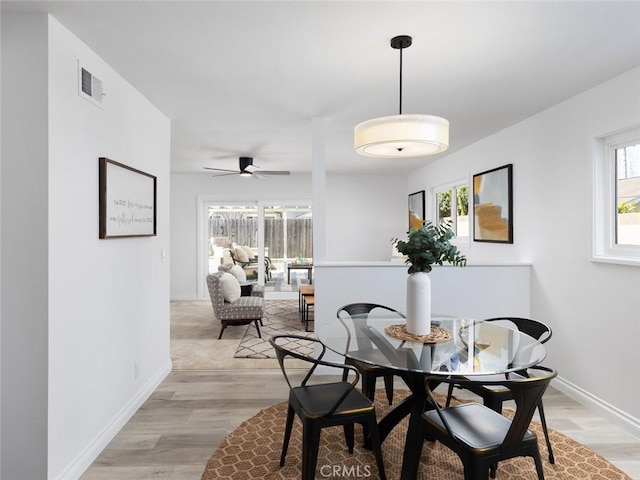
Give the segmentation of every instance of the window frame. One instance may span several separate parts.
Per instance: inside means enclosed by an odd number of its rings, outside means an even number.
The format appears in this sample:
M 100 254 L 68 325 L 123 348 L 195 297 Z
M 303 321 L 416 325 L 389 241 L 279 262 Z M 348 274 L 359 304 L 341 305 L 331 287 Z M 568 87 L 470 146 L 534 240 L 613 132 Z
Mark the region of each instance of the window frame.
M 469 192 L 470 183 L 468 178 L 433 187 L 431 191 L 431 204 L 433 211 L 431 217 L 435 226 L 440 223 L 439 214 L 438 194 L 450 190 L 451 192 L 451 211 L 452 229 L 455 235 L 451 240 L 453 244 L 469 246 L 471 235 L 462 236 L 458 235 L 457 228 L 457 202 L 457 189 L 464 188 Z M 472 221 L 471 214 L 468 212 L 469 223 Z M 469 226 L 469 233 L 471 230 L 471 226 Z
M 595 138 L 593 148 L 593 183 L 592 187 L 593 195 L 592 246 L 592 261 L 627 265 L 640 266 L 640 245 L 620 245 L 616 243 L 617 214 L 617 200 L 616 149 L 640 143 L 640 124 L 632 127 Z

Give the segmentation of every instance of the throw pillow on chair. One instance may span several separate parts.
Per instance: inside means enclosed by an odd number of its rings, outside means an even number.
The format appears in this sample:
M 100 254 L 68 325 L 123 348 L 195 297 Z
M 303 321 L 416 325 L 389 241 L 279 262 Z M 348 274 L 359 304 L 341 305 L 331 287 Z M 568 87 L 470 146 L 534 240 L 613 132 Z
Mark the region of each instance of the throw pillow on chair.
M 247 281 L 247 277 L 245 272 L 242 267 L 238 265 L 234 265 L 230 270 L 229 273 L 231 273 L 238 281 L 239 282 L 245 282 Z
M 236 247 L 233 252 L 234 256 L 239 262 L 243 263 L 247 263 L 249 262 L 249 258 L 247 252 L 241 247 Z
M 222 290 L 223 296 L 225 301 L 231 303 L 236 301 L 240 298 L 241 294 L 241 290 L 240 285 L 236 277 L 230 273 L 223 273 L 220 277 L 220 283 Z
M 246 252 L 248 261 L 253 260 L 256 258 L 256 257 L 253 251 L 250 247 L 246 246 L 241 246 L 240 248 L 244 251 Z

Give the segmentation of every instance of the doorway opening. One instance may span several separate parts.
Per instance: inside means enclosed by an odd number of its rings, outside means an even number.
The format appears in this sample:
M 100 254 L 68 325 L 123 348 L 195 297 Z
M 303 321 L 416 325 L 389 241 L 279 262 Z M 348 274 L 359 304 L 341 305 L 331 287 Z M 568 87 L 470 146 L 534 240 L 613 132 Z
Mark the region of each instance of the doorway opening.
M 204 201 L 201 218 L 203 238 L 204 277 L 210 273 L 217 272 L 220 264 L 241 264 L 249 280 L 253 280 L 265 286 L 265 298 L 297 298 L 299 285 L 313 284 L 313 234 L 312 207 L 306 202 L 242 202 Z M 249 261 L 234 254 L 238 247 L 249 252 Z M 203 298 L 209 298 L 204 284 L 201 290 Z

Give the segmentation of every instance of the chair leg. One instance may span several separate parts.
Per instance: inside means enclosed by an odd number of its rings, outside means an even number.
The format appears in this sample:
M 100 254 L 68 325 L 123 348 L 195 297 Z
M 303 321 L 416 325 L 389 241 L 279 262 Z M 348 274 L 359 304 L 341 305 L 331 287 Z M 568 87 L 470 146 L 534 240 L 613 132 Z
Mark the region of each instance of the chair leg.
M 263 338 L 261 337 L 261 333 L 260 331 L 258 319 L 255 319 L 254 322 L 258 335 L 259 338 Z
M 218 339 L 221 339 L 224 331 L 227 325 L 225 322 L 222 322 L 222 326 Z
M 502 413 L 502 407 L 503 401 L 501 400 L 496 399 L 491 395 L 487 395 L 489 396 L 484 397 L 484 405 L 498 413 Z
M 302 480 L 314 480 L 320 439 L 320 429 L 315 422 L 303 422 L 303 438 L 302 453 L 303 459 L 302 476 Z
M 448 387 L 448 390 L 446 399 L 445 408 L 449 408 L 453 393 L 454 385 L 453 383 L 450 383 Z
M 348 450 L 350 454 L 353 454 L 354 446 L 355 443 L 354 438 L 354 424 L 352 423 L 350 424 L 344 424 L 343 427 L 345 437 Z
M 475 461 L 472 459 L 463 462 L 464 470 L 464 480 L 489 480 L 489 470 L 485 462 L 479 461 Z
M 549 462 L 554 465 L 555 461 L 550 441 L 543 406 L 542 401 L 540 401 L 538 405 L 538 409 L 540 418 L 547 447 L 549 456 Z
M 281 468 L 285 464 L 285 460 L 291 435 L 294 419 L 295 413 L 293 408 L 289 405 L 287 413 L 285 432 L 282 451 L 281 453 L 280 464 Z
M 362 392 L 367 398 L 373 402 L 375 400 L 375 396 L 376 376 L 361 371 Z
M 393 405 L 394 381 L 393 375 L 390 374 L 386 374 L 382 377 L 384 378 L 385 390 L 389 405 Z
M 381 445 L 378 429 L 375 416 L 371 415 L 367 420 L 367 424 L 370 435 L 372 446 L 376 460 L 378 470 L 379 474 L 380 480 L 386 480 L 386 475 L 382 456 Z
M 375 397 L 375 393 L 376 377 L 363 371 L 361 373 L 362 393 L 370 400 L 374 402 Z M 372 449 L 371 439 L 371 435 L 370 428 L 366 422 L 362 424 L 363 428 L 364 447 L 368 450 Z
M 535 464 L 538 477 L 538 480 L 544 480 L 544 474 L 543 467 L 540 455 L 538 450 L 536 447 L 536 451 L 533 452 L 533 457 Z

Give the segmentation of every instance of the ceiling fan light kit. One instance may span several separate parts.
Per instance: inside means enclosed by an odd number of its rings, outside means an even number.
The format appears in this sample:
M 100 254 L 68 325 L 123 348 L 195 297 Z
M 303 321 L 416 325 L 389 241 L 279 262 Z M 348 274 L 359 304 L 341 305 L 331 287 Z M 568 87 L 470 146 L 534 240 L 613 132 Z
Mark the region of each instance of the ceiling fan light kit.
M 365 121 L 357 125 L 354 130 L 354 147 L 356 153 L 363 156 L 385 158 L 407 158 L 431 155 L 445 151 L 449 145 L 449 121 L 437 116 L 421 114 L 402 114 L 402 50 L 413 44 L 410 36 L 403 35 L 394 37 L 390 43 L 392 48 L 400 50 L 400 88 L 399 115 L 380 117 Z
M 239 171 L 210 167 L 202 167 L 205 169 L 220 172 L 228 172 L 215 175 L 213 177 L 232 175 L 239 175 L 242 177 L 252 177 L 254 176 L 258 178 L 268 175 L 290 175 L 290 171 L 259 171 L 257 165 L 253 165 L 253 157 L 240 156 L 239 159 Z

